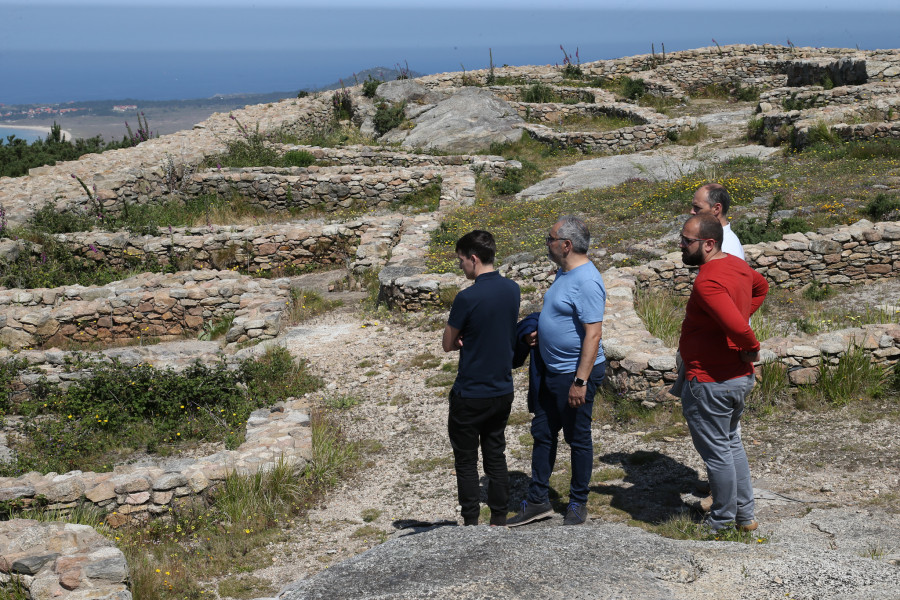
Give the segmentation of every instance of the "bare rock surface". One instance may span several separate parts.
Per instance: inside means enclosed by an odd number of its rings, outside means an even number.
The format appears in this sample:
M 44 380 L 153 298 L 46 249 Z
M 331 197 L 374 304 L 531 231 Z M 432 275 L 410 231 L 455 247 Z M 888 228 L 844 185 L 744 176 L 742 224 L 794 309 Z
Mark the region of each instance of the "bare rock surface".
M 751 546 L 734 543 L 681 541 L 663 538 L 632 527 L 598 522 L 575 528 L 556 527 L 515 529 L 440 527 L 418 534 L 407 534 L 285 589 L 280 596 L 283 600 L 322 600 L 334 598 L 498 598 L 535 599 L 640 598 L 656 600 L 702 599 L 727 597 L 753 599 L 784 597 L 832 599 L 844 598 L 895 599 L 900 588 L 900 570 L 894 565 L 859 555 L 854 544 L 865 538 L 866 543 L 892 543 L 892 532 L 900 522 L 895 516 L 873 532 L 871 515 L 839 509 L 822 511 L 777 530 L 785 536 L 772 544 Z M 804 535 L 813 525 L 828 533 Z
M 617 155 L 586 160 L 558 169 L 556 174 L 533 185 L 519 193 L 517 197 L 521 199 L 535 199 L 559 193 L 573 192 L 585 189 L 612 187 L 634 178 L 653 180 L 674 180 L 693 172 L 710 162 L 720 162 L 743 156 L 764 159 L 781 150 L 755 145 L 726 148 L 717 148 L 699 153 L 679 147 L 666 146 L 662 148 L 634 154 Z
M 521 131 L 519 127 L 524 121 L 508 103 L 486 90 L 475 88 L 464 88 L 445 100 L 439 102 L 432 108 L 417 115 L 413 120 L 415 127 L 409 130 L 393 130 L 381 138 L 386 143 L 401 142 L 402 147 L 408 149 L 418 148 L 458 153 L 481 152 L 493 143 L 513 142 L 521 137 Z

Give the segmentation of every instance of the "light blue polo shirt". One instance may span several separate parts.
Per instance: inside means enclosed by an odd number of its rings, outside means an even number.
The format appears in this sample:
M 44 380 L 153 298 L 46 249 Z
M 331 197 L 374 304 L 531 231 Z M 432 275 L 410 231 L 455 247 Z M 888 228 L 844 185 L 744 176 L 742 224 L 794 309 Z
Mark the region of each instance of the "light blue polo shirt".
M 590 261 L 567 272 L 558 269 L 554 282 L 545 294 L 538 325 L 538 344 L 543 360 L 550 371 L 556 373 L 567 373 L 576 371 L 585 334 L 584 323 L 602 322 L 604 317 L 606 293 L 601 274 Z M 594 365 L 603 362 L 605 358 L 601 342 Z

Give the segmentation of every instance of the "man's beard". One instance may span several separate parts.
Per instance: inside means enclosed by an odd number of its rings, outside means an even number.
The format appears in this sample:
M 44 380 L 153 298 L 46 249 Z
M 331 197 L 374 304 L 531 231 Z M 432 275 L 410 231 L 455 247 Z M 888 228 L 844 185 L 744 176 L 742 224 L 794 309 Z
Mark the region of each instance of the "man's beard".
M 687 248 L 682 250 L 682 260 L 683 264 L 690 266 L 697 266 L 702 265 L 702 248 L 698 244 L 698 249 L 694 252 L 689 252 Z

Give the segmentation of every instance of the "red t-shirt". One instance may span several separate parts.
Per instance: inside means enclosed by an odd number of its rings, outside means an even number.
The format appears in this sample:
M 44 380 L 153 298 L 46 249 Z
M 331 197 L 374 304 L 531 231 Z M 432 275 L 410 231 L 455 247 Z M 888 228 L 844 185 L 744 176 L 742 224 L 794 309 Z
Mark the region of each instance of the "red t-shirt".
M 753 374 L 753 364 L 740 360 L 739 351 L 759 351 L 760 345 L 748 323 L 750 317 L 761 305 L 769 289 L 767 281 L 744 261 L 732 255 L 726 255 L 725 258 L 713 260 L 701 266 L 686 307 L 686 315 L 682 326 L 679 349 L 685 368 L 685 378 L 689 381 L 696 377 L 699 382 L 718 382 Z

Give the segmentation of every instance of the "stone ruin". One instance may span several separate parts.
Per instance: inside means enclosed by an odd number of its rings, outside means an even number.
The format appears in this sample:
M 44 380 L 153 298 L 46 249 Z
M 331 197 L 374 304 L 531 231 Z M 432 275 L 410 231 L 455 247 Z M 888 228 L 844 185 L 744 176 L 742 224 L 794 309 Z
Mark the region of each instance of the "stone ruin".
M 605 88 L 573 86 L 556 67 L 528 66 L 435 75 L 382 85 L 373 100 L 351 87 L 354 123 L 371 134 L 379 102 L 405 102 L 404 123 L 381 137 L 401 145 L 322 147 L 270 144 L 280 153 L 304 149 L 317 159 L 311 167 L 201 168 L 203 162 L 246 134 L 245 124 L 258 125 L 262 134 L 280 131 L 301 135 L 323 129 L 332 118 L 331 93 L 246 108 L 231 115 L 215 114 L 190 130 L 145 141 L 138 146 L 35 169 L 27 177 L 0 179 L 0 201 L 11 224 L 24 224 L 35 209 L 49 203 L 57 209 L 96 208 L 111 214 L 131 206 L 210 193 L 236 198 L 272 213 L 316 210 L 315 219 L 284 218 L 280 223 L 176 228 L 153 235 L 98 230 L 56 236 L 79 257 L 107 267 L 146 262 L 179 267 L 176 274 L 147 273 L 102 287 L 69 286 L 36 290 L 0 290 L 0 361 L 22 356 L 40 372 L 23 375 L 17 386 L 23 394 L 43 376 L 65 384 L 65 351 L 54 349 L 53 344 L 103 343 L 146 335 L 167 339 L 179 338 L 226 314 L 235 317 L 223 343 L 182 341 L 93 352 L 97 357 L 180 368 L 193 361 L 235 360 L 239 346 L 281 335 L 290 281 L 259 277 L 275 269 L 341 263 L 353 272 L 378 271 L 381 301 L 403 311 L 423 310 L 440 304 L 441 292 L 466 284 L 459 275 L 427 272 L 428 244 L 444 213 L 475 201 L 476 176 L 502 178 L 521 164 L 477 152 L 490 142 L 516 139 L 524 133 L 541 142 L 593 154 L 646 150 L 698 125 L 695 118 L 674 119 L 614 97 Z M 681 99 L 706 86 L 757 88 L 763 91 L 750 129 L 761 142 L 806 145 L 823 125 L 843 139 L 900 138 L 900 52 L 738 45 L 581 63 L 585 79 L 641 78 L 649 95 Z M 63 512 L 88 501 L 104 509 L 112 526 L 147 520 L 185 503 L 201 502 L 229 472 L 251 473 L 282 458 L 302 464 L 310 458 L 309 409 L 304 399 L 289 398 L 274 407 L 252 413 L 245 442 L 239 449 L 197 459 L 164 460 L 138 466 L 118 466 L 110 473 L 29 474 L 0 480 L 0 500 L 27 503 L 40 496 Z M 900 272 L 900 225 L 862 221 L 850 226 L 787 236 L 782 241 L 746 247 L 748 261 L 775 285 L 794 289 L 815 280 L 837 286 L 895 276 Z M 10 522 L 0 527 L 0 580 L 25 582 L 34 598 L 128 597 L 113 548 L 87 540 L 75 525 L 51 532 L 32 522 Z M 675 254 L 639 266 L 607 270 L 609 319 L 603 335 L 613 385 L 639 402 L 655 404 L 674 375 L 674 351 L 649 334 L 634 310 L 634 290 L 647 286 L 687 290 L 692 276 Z M 782 362 L 793 386 L 812 382 L 821 361 L 835 362 L 851 343 L 864 347 L 877 363 L 892 364 L 900 357 L 900 325 L 873 325 L 814 336 L 772 339 L 763 344 L 764 359 Z M 503 273 L 523 284 L 546 287 L 552 278 L 552 264 L 541 261 L 503 265 Z M 616 116 L 632 123 L 614 131 L 560 131 L 555 125 L 568 117 Z M 440 201 L 436 211 L 413 214 L 400 210 L 405 196 L 431 186 L 440 186 Z M 478 126 L 459 126 L 441 105 L 471 87 L 472 115 L 456 115 Z M 522 101 L 523 89 L 535 81 L 549 86 L 562 101 L 542 104 Z M 40 249 L 10 238 L 0 238 L 0 261 Z M 349 208 L 365 215 L 340 221 L 327 216 Z M 45 546 L 48 536 L 62 536 L 67 542 L 51 553 Z M 73 177 L 80 178 L 93 192 L 87 194 Z

